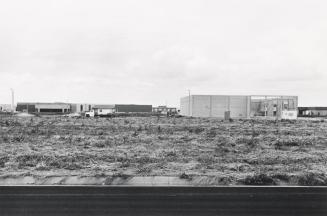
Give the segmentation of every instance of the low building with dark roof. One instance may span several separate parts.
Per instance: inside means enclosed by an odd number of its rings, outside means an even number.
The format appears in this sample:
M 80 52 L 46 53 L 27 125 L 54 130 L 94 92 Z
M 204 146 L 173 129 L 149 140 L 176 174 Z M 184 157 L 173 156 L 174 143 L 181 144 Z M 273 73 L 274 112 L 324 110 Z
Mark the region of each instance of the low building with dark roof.
M 70 113 L 71 111 L 71 105 L 66 103 L 59 103 L 61 102 L 55 103 L 37 103 L 39 102 L 33 103 L 32 103 L 21 102 L 17 103 L 16 111 L 20 112 L 35 113 L 54 114 Z
M 154 113 L 162 114 L 166 114 L 170 113 L 172 114 L 177 113 L 177 108 L 175 107 L 159 106 L 157 107 L 153 107 L 152 110 Z
M 118 113 L 151 113 L 152 111 L 152 105 L 145 105 L 127 104 L 116 104 L 115 107 L 115 111 Z
M 308 117 L 326 117 L 327 115 L 327 107 L 298 107 L 298 112 L 299 116 Z

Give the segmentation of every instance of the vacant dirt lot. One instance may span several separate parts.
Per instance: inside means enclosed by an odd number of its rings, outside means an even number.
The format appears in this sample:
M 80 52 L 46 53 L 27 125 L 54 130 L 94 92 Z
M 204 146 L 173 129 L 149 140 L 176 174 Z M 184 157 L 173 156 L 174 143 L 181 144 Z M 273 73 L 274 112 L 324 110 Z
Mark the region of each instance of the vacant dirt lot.
M 131 176 L 173 176 L 195 185 L 327 185 L 327 122 L 322 121 L 294 121 L 243 120 L 225 121 L 214 119 L 188 118 L 126 117 L 120 118 L 81 118 L 77 119 L 61 117 L 28 117 L 22 118 L 7 116 L 0 116 L 0 170 L 2 179 L 20 176 L 31 176 L 35 178 L 74 176 L 99 177 L 122 177 L 127 178 Z

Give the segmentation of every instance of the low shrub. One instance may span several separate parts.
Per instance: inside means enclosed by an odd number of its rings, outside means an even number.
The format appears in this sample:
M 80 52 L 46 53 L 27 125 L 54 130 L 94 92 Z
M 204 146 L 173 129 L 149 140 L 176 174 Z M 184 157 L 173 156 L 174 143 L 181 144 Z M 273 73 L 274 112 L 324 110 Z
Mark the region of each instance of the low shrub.
M 87 163 L 88 163 L 89 159 L 85 156 L 71 155 L 56 155 L 54 156 L 37 154 L 35 153 L 31 153 L 33 154 L 29 154 L 21 155 L 17 156 L 15 160 L 18 162 L 18 168 L 21 169 L 27 167 L 36 167 L 36 168 L 45 170 L 50 169 L 56 168 L 61 169 L 61 168 L 71 170 L 79 169 L 83 167 L 82 164 Z
M 104 135 L 104 131 L 103 130 L 99 130 L 98 132 L 97 130 L 97 135 Z
M 104 142 L 105 141 L 98 141 L 96 142 L 95 142 L 93 146 L 97 147 L 98 148 L 104 148 L 106 146 Z
M 293 147 L 297 146 L 300 147 L 311 146 L 315 143 L 314 142 L 313 138 L 305 138 L 293 137 L 290 137 L 286 138 L 279 139 L 273 143 L 276 149 L 283 149 L 283 147 Z
M 300 175 L 298 178 L 298 185 L 305 186 L 326 186 L 327 184 L 327 178 L 325 174 L 321 173 L 307 173 Z
M 180 179 L 191 180 L 192 180 L 192 176 L 189 175 L 184 172 L 179 176 Z
M 231 177 L 220 177 L 218 180 L 218 184 L 221 185 L 230 185 L 233 181 L 234 179 Z
M 101 140 L 94 143 L 93 146 L 97 147 L 98 148 L 110 147 L 112 144 L 111 140 L 109 139 L 104 139 L 106 140 Z
M 205 129 L 201 127 L 197 127 L 193 128 L 190 128 L 188 131 L 191 133 L 199 134 L 203 132 L 204 130 L 205 132 Z
M 207 154 L 203 155 L 200 155 L 197 159 L 198 162 L 202 164 L 212 164 L 216 162 L 216 158 L 214 156 Z
M 2 169 L 5 165 L 5 162 L 6 164 L 9 160 L 9 157 L 7 156 L 1 156 L 0 159 L 0 166 Z
M 208 133 L 206 134 L 208 138 L 212 138 L 216 137 L 217 133 L 215 129 L 213 128 L 212 128 L 208 131 L 210 132 L 206 132 Z
M 252 176 L 248 176 L 244 179 L 240 182 L 246 185 L 275 185 L 277 184 L 275 180 L 271 177 L 265 174 L 256 174 Z

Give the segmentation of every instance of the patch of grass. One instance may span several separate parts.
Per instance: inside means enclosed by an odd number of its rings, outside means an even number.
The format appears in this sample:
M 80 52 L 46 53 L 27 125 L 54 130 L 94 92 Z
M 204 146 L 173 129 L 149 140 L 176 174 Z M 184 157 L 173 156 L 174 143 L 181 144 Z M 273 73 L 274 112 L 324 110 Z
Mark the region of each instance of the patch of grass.
M 199 134 L 203 132 L 204 130 L 205 132 L 205 128 L 200 127 L 196 127 L 194 128 L 190 128 L 188 131 L 191 133 Z
M 101 171 L 108 173 L 127 171 L 136 175 L 152 175 L 178 176 L 182 173 L 191 173 L 195 177 L 205 174 L 212 178 L 212 184 L 236 184 L 240 176 L 250 176 L 242 180 L 247 184 L 286 184 L 319 185 L 323 183 L 324 176 L 303 176 L 297 179 L 298 173 L 306 173 L 311 169 L 313 173 L 325 171 L 326 159 L 327 122 L 318 122 L 311 123 L 307 121 L 285 122 L 265 120 L 236 120 L 232 123 L 220 119 L 202 118 L 171 118 L 161 117 L 157 123 L 157 117 L 116 116 L 109 120 L 105 118 L 84 118 L 76 119 L 56 117 L 38 117 L 33 119 L 15 118 L 11 116 L 0 119 L 1 130 L 0 137 L 0 145 L 3 156 L 7 156 L 10 160 L 6 162 L 7 158 L 0 158 L 0 171 L 15 174 L 19 168 L 19 172 L 29 172 L 36 175 L 43 172 L 36 171 L 50 170 L 56 175 L 67 175 L 67 170 L 74 170 L 74 175 L 93 175 Z M 258 174 L 252 175 L 253 170 L 268 175 L 264 176 Z M 225 177 L 218 181 L 219 176 Z
M 177 157 L 177 153 L 174 151 L 167 151 L 169 152 L 165 152 L 164 156 L 167 157 Z
M 212 164 L 216 162 L 216 158 L 210 154 L 203 154 L 201 155 L 197 158 L 197 161 L 202 164 L 209 165 L 207 164 Z
M 14 142 L 21 142 L 25 140 L 25 135 L 23 134 L 15 134 L 11 137 L 11 141 Z
M 309 173 L 305 173 L 297 177 L 298 179 L 298 185 L 305 186 L 327 186 L 327 177 L 325 174 L 321 173 L 315 173 L 311 172 Z
M 275 185 L 277 184 L 275 180 L 271 177 L 263 173 L 261 174 L 256 174 L 251 176 L 247 176 L 245 179 L 241 180 L 241 184 L 242 183 L 246 185 Z
M 232 149 L 223 145 L 219 144 L 215 147 L 215 154 L 219 156 L 223 156 L 227 154 L 232 151 Z
M 235 180 L 231 177 L 220 177 L 218 180 L 218 184 L 221 185 L 229 185 Z
M 98 148 L 104 148 L 106 145 L 104 141 L 98 141 L 94 143 L 93 146 L 97 147 Z
M 43 160 L 48 160 L 49 158 L 49 157 L 41 155 L 42 154 L 23 154 L 25 155 L 20 155 L 16 157 L 16 161 L 18 162 L 18 168 L 33 167 L 34 167 Z
M 216 137 L 217 133 L 215 129 L 216 128 L 210 128 L 209 132 L 207 132 L 207 136 L 208 138 L 212 138 Z
M 9 157 L 7 156 L 1 156 L 0 159 L 0 166 L 2 169 L 5 165 L 5 162 L 6 164 L 9 160 Z
M 5 142 L 10 142 L 10 136 L 9 138 L 8 134 L 2 134 L 1 137 L 2 142 L 7 143 Z
M 30 153 L 32 154 L 28 154 L 20 155 L 16 157 L 16 161 L 18 162 L 18 169 L 22 169 L 26 167 L 33 167 L 41 169 L 39 168 L 46 170 L 52 168 L 57 168 L 62 169 L 60 168 L 71 170 L 79 169 L 83 167 L 82 164 L 88 162 L 86 161 L 84 156 L 82 160 L 81 157 L 76 155 L 63 155 L 59 156 L 55 155 L 51 156 L 47 155 L 43 155 L 38 153 Z
M 109 147 L 113 146 L 113 143 L 111 139 L 107 138 L 104 137 L 104 140 L 99 140 L 94 143 L 93 146 L 98 148 L 102 148 Z
M 179 176 L 180 179 L 191 180 L 192 180 L 192 176 L 187 174 L 184 172 Z
M 308 138 L 290 137 L 286 137 L 288 138 L 283 138 L 279 139 L 273 143 L 276 149 L 281 149 L 281 150 L 288 147 L 300 147 L 311 146 L 315 143 L 314 142 L 313 138 Z
M 256 137 L 250 136 L 252 137 L 244 136 L 240 136 L 242 137 L 238 137 L 236 141 L 236 145 L 238 144 L 242 144 L 246 146 L 249 149 L 247 150 L 251 150 L 259 146 L 259 139 Z
M 114 174 L 113 173 L 112 178 L 121 178 L 126 180 L 127 179 L 131 176 L 126 174 L 125 174 L 121 172 L 119 172 Z
M 133 162 L 141 164 L 141 165 L 153 163 L 157 163 L 159 160 L 159 158 L 152 157 L 146 156 L 140 156 L 142 157 L 138 157 L 132 160 Z
M 146 166 L 141 166 L 137 169 L 137 173 L 145 175 L 151 173 L 153 169 L 151 166 L 148 166 L 144 165 Z
M 101 135 L 99 136 L 104 135 L 104 131 L 103 130 L 99 130 L 98 132 L 97 130 L 97 135 Z

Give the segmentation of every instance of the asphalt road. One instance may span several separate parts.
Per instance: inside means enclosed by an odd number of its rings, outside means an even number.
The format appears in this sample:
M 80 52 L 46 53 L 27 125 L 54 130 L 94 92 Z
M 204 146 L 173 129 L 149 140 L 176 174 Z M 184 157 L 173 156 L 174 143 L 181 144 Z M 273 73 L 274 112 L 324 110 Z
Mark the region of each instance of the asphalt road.
M 253 216 L 258 215 L 294 215 L 298 216 L 327 215 L 327 187 L 216 187 L 118 187 L 96 186 L 7 186 L 2 186 L 0 189 L 0 215 L 31 215 L 35 216 L 40 215 L 74 215 L 79 216 L 86 215 L 90 216 L 105 215 L 209 215 L 249 215 Z

